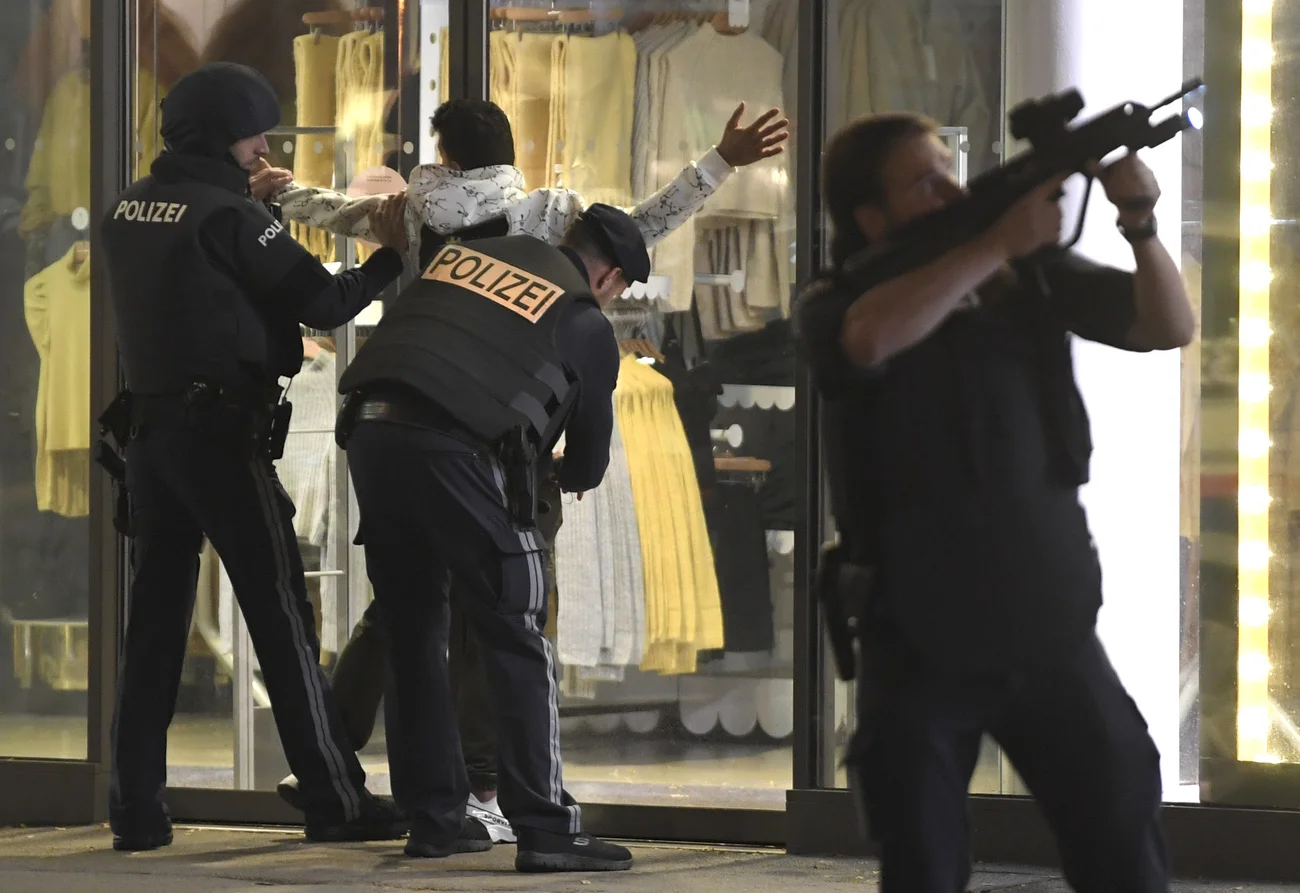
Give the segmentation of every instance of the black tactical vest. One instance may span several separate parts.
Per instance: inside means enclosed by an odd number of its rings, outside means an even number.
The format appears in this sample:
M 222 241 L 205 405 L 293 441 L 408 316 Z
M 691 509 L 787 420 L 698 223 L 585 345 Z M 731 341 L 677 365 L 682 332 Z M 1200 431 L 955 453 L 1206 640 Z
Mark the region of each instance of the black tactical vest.
M 205 219 L 229 207 L 265 220 L 266 227 L 280 226 L 264 206 L 216 185 L 200 182 L 162 183 L 146 176 L 121 194 L 104 219 L 102 232 L 118 329 L 118 342 L 128 388 L 139 394 L 178 394 L 198 379 L 239 391 L 274 386 L 278 375 L 292 375 L 298 369 L 272 369 L 271 357 L 285 353 L 278 341 L 300 338 L 298 326 L 274 325 L 259 312 L 251 297 L 223 271 L 212 265 L 198 240 Z
M 347 393 L 385 382 L 407 385 L 437 404 L 488 444 L 521 427 L 534 445 L 541 444 L 556 432 L 576 394 L 555 342 L 556 326 L 573 300 L 592 300 L 589 285 L 562 251 L 530 236 L 506 236 L 445 245 L 385 311 L 380 322 L 343 375 L 339 391 Z

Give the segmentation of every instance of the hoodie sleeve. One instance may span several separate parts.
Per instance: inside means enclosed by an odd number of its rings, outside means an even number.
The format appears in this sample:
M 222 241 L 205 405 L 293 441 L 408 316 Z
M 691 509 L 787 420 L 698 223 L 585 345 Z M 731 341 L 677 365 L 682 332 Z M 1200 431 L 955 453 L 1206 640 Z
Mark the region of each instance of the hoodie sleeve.
M 706 153 L 698 162 L 688 164 L 675 179 L 660 190 L 628 211 L 640 228 L 649 248 L 679 227 L 702 208 L 707 199 L 722 185 L 734 170 L 719 154 L 715 148 Z
M 386 196 L 382 195 L 355 197 L 324 187 L 303 186 L 295 182 L 291 182 L 271 197 L 270 201 L 279 205 L 282 218 L 308 225 L 334 234 L 374 241 L 367 216 Z

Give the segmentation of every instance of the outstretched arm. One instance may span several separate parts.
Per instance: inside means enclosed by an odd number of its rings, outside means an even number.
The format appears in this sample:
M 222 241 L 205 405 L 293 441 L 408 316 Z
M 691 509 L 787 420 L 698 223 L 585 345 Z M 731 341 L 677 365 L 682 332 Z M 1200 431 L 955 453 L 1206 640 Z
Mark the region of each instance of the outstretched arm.
M 329 188 L 304 186 L 293 182 L 291 171 L 279 168 L 273 168 L 263 159 L 259 168 L 250 176 L 250 191 L 254 200 L 274 202 L 279 205 L 282 218 L 315 227 L 334 234 L 377 242 L 370 226 L 369 215 L 378 208 L 386 197 L 382 195 L 353 197 Z
M 780 117 L 780 109 L 769 109 L 748 126 L 741 127 L 740 122 L 745 110 L 745 103 L 741 101 L 725 126 L 723 134 L 717 145 L 696 162 L 688 165 L 673 181 L 628 212 L 638 224 L 648 246 L 652 246 L 684 223 L 697 212 L 734 170 L 782 153 L 788 136 L 788 120 Z

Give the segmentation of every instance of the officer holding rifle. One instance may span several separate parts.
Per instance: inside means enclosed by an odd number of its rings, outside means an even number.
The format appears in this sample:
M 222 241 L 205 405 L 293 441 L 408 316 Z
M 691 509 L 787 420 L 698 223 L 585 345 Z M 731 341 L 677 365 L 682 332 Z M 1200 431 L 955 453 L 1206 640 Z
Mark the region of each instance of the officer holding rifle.
M 1095 633 L 1102 577 L 1077 489 L 1087 480 L 1091 438 L 1069 353 L 1071 334 L 1128 351 L 1176 350 L 1193 339 L 1196 324 L 1178 269 L 1156 236 L 1157 182 L 1132 151 L 1107 168 L 1091 165 L 1118 211 L 1118 235 L 1132 244 L 1135 273 L 1103 266 L 1052 248 L 1062 235 L 1058 192 L 1070 168 L 1057 171 L 988 222 L 895 276 L 853 279 L 842 272 L 895 238 L 906 252 L 903 226 L 967 198 L 950 173 L 951 157 L 932 120 L 898 113 L 852 122 L 834 136 L 825 150 L 824 187 L 833 225 L 836 272 L 812 283 L 801 301 L 798 327 L 825 403 L 824 432 L 840 545 L 823 564 L 823 585 L 856 617 L 858 728 L 847 759 L 873 835 L 881 846 L 884 893 L 951 893 L 965 889 L 970 873 L 966 796 L 984 734 L 992 734 L 1033 792 L 1059 842 L 1066 877 L 1078 892 L 1167 891 L 1167 863 L 1159 816 L 1162 797 L 1158 751 Z

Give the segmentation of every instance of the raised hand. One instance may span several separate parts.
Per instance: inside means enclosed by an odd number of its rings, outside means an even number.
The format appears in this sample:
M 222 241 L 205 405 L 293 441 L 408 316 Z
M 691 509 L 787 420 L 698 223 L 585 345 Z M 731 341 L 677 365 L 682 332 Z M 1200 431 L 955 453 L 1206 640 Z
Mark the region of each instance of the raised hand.
M 788 119 L 782 117 L 776 120 L 781 114 L 779 109 L 773 108 L 763 113 L 750 125 L 741 128 L 740 122 L 747 105 L 742 101 L 737 107 L 725 126 L 723 134 L 716 147 L 720 156 L 732 167 L 743 167 L 780 154 L 785 150 L 783 144 L 788 138 Z

